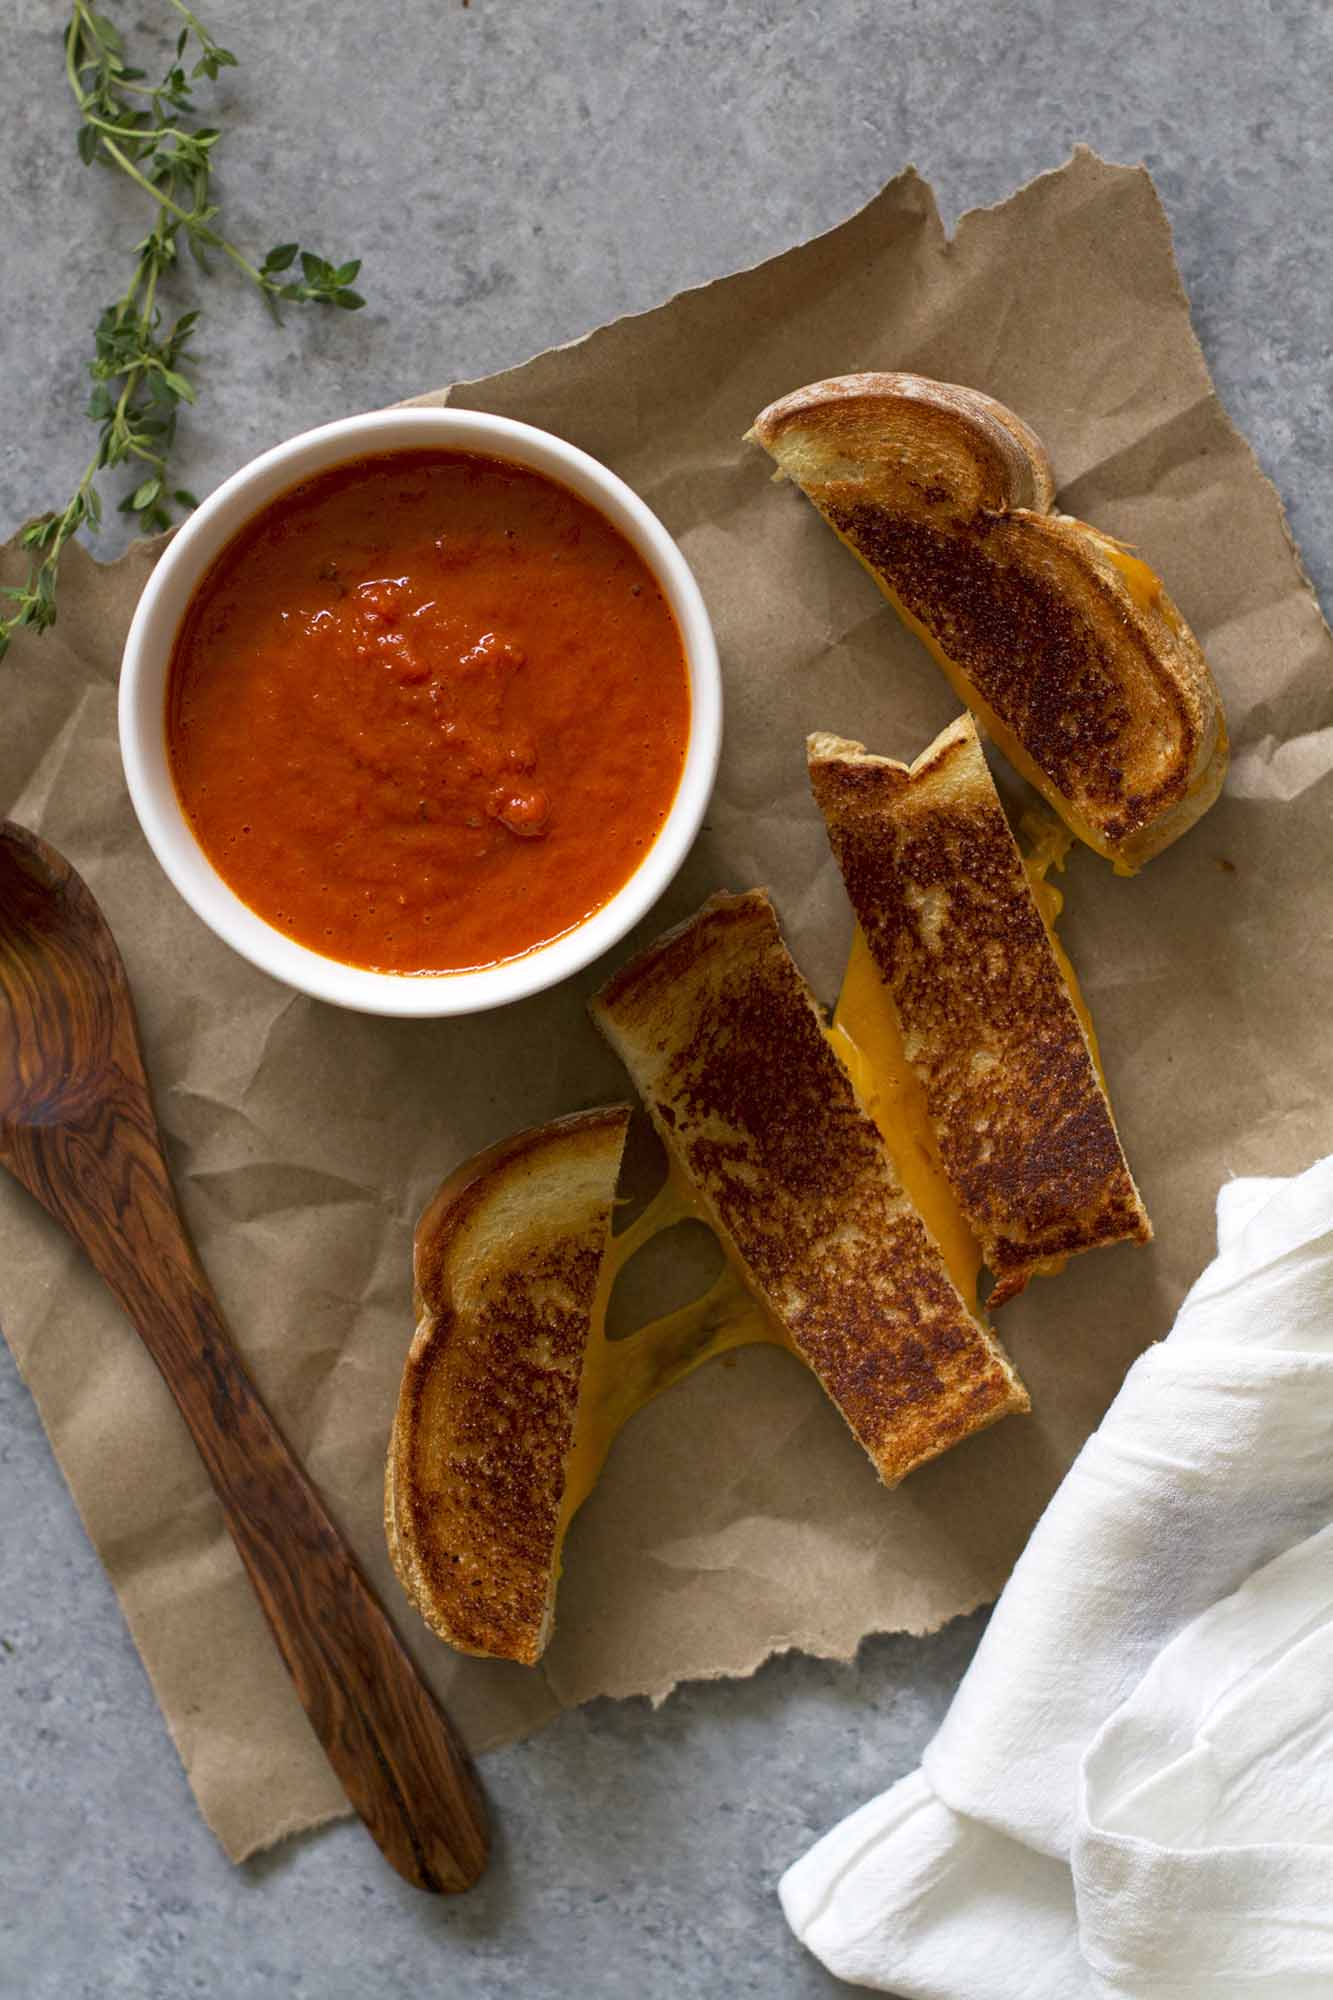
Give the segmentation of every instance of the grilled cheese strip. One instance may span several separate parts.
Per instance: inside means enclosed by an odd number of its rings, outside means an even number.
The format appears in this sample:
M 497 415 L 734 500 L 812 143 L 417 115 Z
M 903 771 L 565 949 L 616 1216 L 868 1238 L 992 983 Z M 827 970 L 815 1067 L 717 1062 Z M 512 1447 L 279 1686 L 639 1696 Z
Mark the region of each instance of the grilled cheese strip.
M 713 1358 L 744 1344 L 790 1345 L 786 1334 L 729 1265 L 702 1297 L 616 1341 L 606 1337 L 606 1313 L 616 1277 L 649 1238 L 700 1212 L 697 1199 L 675 1174 L 634 1224 L 614 1237 L 609 1228 L 629 1109 L 614 1107 L 555 1121 L 488 1150 L 444 1183 L 417 1226 L 415 1253 L 419 1322 L 404 1371 L 386 1471 L 386 1532 L 391 1558 L 410 1599 L 435 1632 L 459 1650 L 533 1664 L 550 1639 L 564 1538 L 623 1425 L 652 1399 Z
M 923 1085 L 907 1056 L 898 1019 L 861 928 L 857 926 L 828 1034 L 861 1099 L 881 1130 L 907 1191 L 939 1245 L 953 1281 L 972 1311 L 977 1311 L 981 1248 L 943 1167 Z M 1062 869 L 1073 837 L 1062 824 L 1034 813 L 1022 823 L 1032 842 L 1022 861 L 1053 952 L 1103 1087 L 1105 1081 L 1095 1029 L 1075 972 L 1056 931 L 1065 898 L 1049 878 L 1050 869 Z M 1042 1260 L 1038 1268 L 1043 1275 L 1056 1274 L 1068 1260 L 1062 1256 Z
M 1039 790 L 1076 836 L 1128 874 L 1180 836 L 1218 797 L 1228 761 L 1225 724 L 1215 684 L 1190 629 L 1149 566 L 1113 538 L 1052 509 L 1055 481 L 1040 441 L 1012 412 L 977 391 L 905 374 L 860 374 L 811 384 L 767 407 L 748 435 L 764 447 L 864 565 L 903 620 L 926 644 L 958 693 L 1015 768 Z
M 573 1437 L 586 1346 L 605 1256 L 629 1110 L 619 1106 L 556 1121 L 491 1147 L 444 1182 L 417 1226 L 414 1263 L 419 1320 L 405 1367 L 389 1451 L 385 1514 L 389 1554 L 409 1596 L 434 1630 L 460 1650 L 534 1662 L 546 1643 L 553 1617 L 566 1463 Z
M 628 1066 L 670 1155 L 757 1292 L 821 1382 L 887 1484 L 999 1417 L 1027 1407 L 1027 1396 L 997 1342 L 969 1312 L 931 1235 L 902 1186 L 886 1147 L 827 1038 L 818 1008 L 783 942 L 766 895 L 719 896 L 613 977 L 591 1003 L 592 1015 Z
M 1124 1239 L 1147 1241 L 1152 1230 L 1122 1152 L 1081 1003 L 1071 993 L 1024 861 L 994 788 L 970 715 L 947 728 L 911 767 L 867 754 L 861 745 L 825 734 L 809 739 L 810 777 L 847 890 L 922 1091 L 942 1170 L 996 1280 L 992 1305 L 1014 1296 L 1034 1273 L 1075 1252 Z

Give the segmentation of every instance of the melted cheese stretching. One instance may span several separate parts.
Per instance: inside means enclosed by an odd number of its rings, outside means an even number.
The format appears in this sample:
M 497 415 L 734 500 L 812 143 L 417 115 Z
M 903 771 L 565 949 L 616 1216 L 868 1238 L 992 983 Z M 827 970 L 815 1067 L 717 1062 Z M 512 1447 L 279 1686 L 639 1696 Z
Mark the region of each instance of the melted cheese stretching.
M 635 1253 L 652 1238 L 687 1219 L 709 1220 L 673 1160 L 661 1191 L 632 1225 L 611 1239 L 604 1258 L 584 1363 L 557 1531 L 557 1561 L 569 1524 L 593 1487 L 620 1428 L 655 1397 L 713 1358 L 744 1345 L 771 1344 L 794 1351 L 786 1331 L 750 1290 L 732 1262 L 700 1298 L 621 1339 L 607 1338 L 605 1317 L 616 1280 Z M 971 1310 L 977 1312 L 981 1252 L 941 1166 L 923 1088 L 906 1057 L 897 1019 L 862 933 L 857 929 L 828 1036 L 864 1105 L 884 1138 L 905 1188 L 942 1253 L 951 1278 Z M 1061 971 L 1101 1074 L 1096 1036 L 1074 972 L 1054 930 L 1064 897 L 1046 878 L 1051 867 L 1062 869 L 1073 837 L 1065 827 L 1033 814 L 1023 825 L 1033 843 L 1024 865 Z M 1065 1260 L 1052 1258 L 1039 1268 L 1057 1272 Z
M 593 1309 L 557 1531 L 557 1551 L 572 1518 L 594 1485 L 617 1433 L 638 1410 L 705 1362 L 739 1346 L 763 1343 L 792 1348 L 788 1336 L 729 1263 L 712 1286 L 696 1300 L 618 1340 L 608 1338 L 605 1318 L 616 1279 L 636 1252 L 653 1237 L 687 1219 L 706 1219 L 673 1161 L 663 1188 L 636 1221 L 608 1243 Z

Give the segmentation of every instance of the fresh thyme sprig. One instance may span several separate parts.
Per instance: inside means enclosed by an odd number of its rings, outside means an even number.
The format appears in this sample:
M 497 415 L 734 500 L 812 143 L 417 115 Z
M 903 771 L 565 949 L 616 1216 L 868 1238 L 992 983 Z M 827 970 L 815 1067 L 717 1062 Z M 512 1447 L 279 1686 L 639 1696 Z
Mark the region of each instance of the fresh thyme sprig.
M 218 255 L 236 266 L 278 318 L 282 302 L 314 303 L 352 310 L 365 303 L 352 286 L 360 267 L 358 259 L 335 266 L 293 242 L 278 244 L 256 265 L 224 234 L 212 188 L 212 155 L 221 131 L 198 123 L 192 86 L 237 63 L 181 0 L 168 0 L 182 22 L 171 65 L 159 84 L 127 60 L 121 35 L 112 20 L 82 0 L 74 0 L 64 37 L 66 77 L 79 108 L 78 152 L 85 165 L 106 164 L 126 175 L 153 204 L 152 228 L 135 248 L 135 263 L 127 290 L 96 322 L 87 415 L 98 427 L 97 447 L 65 508 L 29 522 L 20 539 L 32 557 L 26 583 L 0 590 L 12 607 L 0 621 L 0 659 L 20 625 L 43 631 L 56 622 L 55 586 L 62 549 L 81 528 L 97 531 L 103 512 L 97 480 L 104 471 L 136 461 L 142 474 L 118 505 L 148 534 L 170 527 L 173 506 L 194 507 L 194 495 L 169 481 L 169 460 L 181 402 L 195 402 L 190 346 L 200 314 L 188 310 L 167 323 L 158 293 L 179 260 L 182 243 L 206 274 Z M 198 55 L 188 73 L 185 65 L 193 42 Z

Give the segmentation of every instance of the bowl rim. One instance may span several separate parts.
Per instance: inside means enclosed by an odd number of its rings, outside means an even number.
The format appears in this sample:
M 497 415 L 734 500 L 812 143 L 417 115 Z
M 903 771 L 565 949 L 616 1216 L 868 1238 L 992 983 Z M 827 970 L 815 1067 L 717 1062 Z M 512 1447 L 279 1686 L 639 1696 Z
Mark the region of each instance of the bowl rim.
M 222 482 L 174 534 L 140 595 L 123 651 L 118 701 L 120 752 L 130 799 L 149 846 L 177 893 L 215 934 L 258 968 L 308 996 L 362 1012 L 405 1018 L 437 1018 L 495 1009 L 545 990 L 580 971 L 623 939 L 671 883 L 698 833 L 712 793 L 721 748 L 722 688 L 716 641 L 701 591 L 682 551 L 655 514 L 623 479 L 587 452 L 552 433 L 508 417 L 444 406 L 404 406 L 343 418 L 304 432 L 261 453 Z M 435 447 L 493 455 L 546 475 L 600 509 L 639 552 L 661 586 L 680 633 L 690 684 L 690 729 L 680 778 L 667 818 L 633 873 L 606 903 L 564 933 L 514 958 L 485 968 L 403 975 L 344 964 L 286 936 L 237 896 L 206 855 L 180 805 L 167 758 L 164 710 L 168 669 L 181 617 L 208 568 L 246 522 L 304 477 L 377 452 Z

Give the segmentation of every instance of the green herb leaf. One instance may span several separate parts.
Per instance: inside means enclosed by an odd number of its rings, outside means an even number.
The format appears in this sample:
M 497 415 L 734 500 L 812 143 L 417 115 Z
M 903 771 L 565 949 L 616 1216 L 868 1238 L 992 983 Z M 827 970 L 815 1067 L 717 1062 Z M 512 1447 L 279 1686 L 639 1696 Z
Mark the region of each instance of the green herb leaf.
M 85 413 L 98 430 L 95 449 L 63 511 L 41 515 L 20 532 L 31 566 L 23 584 L 0 588 L 0 658 L 20 626 L 41 633 L 55 621 L 57 571 L 63 547 L 82 529 L 96 530 L 103 514 L 97 483 L 102 473 L 137 462 L 141 477 L 117 505 L 150 534 L 170 527 L 170 507 L 194 508 L 198 501 L 185 487 L 169 487 L 167 473 L 180 404 L 196 401 L 188 349 L 200 314 L 187 310 L 166 331 L 165 284 L 180 262 L 182 241 L 205 274 L 212 274 L 215 252 L 255 286 L 276 321 L 280 300 L 358 309 L 365 301 L 350 287 L 360 270 L 359 259 L 335 265 L 289 241 L 275 245 L 258 267 L 226 236 L 212 192 L 212 156 L 222 128 L 197 123 L 192 84 L 238 64 L 235 54 L 219 45 L 182 0 L 169 0 L 184 22 L 175 39 L 174 57 L 158 85 L 145 86 L 146 71 L 128 60 L 117 23 L 84 0 L 72 0 L 62 41 L 68 77 L 80 116 L 76 148 L 84 164 L 101 163 L 127 173 L 151 204 L 152 226 L 134 249 L 135 262 L 124 295 L 96 318 L 88 370 L 93 382 Z M 189 76 L 184 67 L 192 40 L 199 55 Z M 302 281 L 284 278 L 300 258 Z

